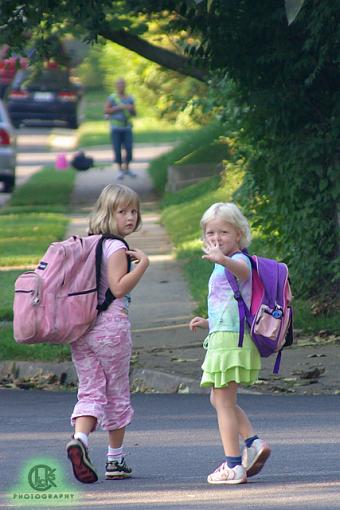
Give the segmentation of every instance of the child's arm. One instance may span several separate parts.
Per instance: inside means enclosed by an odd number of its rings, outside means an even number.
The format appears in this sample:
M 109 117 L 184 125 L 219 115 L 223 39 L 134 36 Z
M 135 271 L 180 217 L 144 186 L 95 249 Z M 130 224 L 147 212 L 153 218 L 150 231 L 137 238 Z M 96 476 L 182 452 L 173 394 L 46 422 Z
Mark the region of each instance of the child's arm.
M 108 278 L 110 290 L 116 298 L 122 298 L 132 290 L 137 284 L 143 275 L 149 265 L 149 260 L 145 253 L 140 250 L 128 250 L 122 249 L 113 253 L 108 260 Z M 126 255 L 130 255 L 137 265 L 133 271 L 128 272 L 128 267 Z
M 198 328 L 207 329 L 209 328 L 209 324 L 208 320 L 198 316 L 196 316 L 190 321 L 189 326 L 189 327 L 191 331 L 195 331 L 197 327 Z
M 131 106 L 133 109 L 133 105 L 129 104 L 119 103 L 121 104 L 113 104 L 109 101 L 108 100 L 105 104 L 104 109 L 104 113 L 107 114 L 112 114 L 125 110 L 131 110 Z
M 231 257 L 224 255 L 218 245 L 212 241 L 207 241 L 204 249 L 205 253 L 201 258 L 215 262 L 224 266 L 232 272 L 239 280 L 244 281 L 248 279 L 250 272 L 248 267 L 245 261 L 239 259 L 237 260 L 231 258 Z

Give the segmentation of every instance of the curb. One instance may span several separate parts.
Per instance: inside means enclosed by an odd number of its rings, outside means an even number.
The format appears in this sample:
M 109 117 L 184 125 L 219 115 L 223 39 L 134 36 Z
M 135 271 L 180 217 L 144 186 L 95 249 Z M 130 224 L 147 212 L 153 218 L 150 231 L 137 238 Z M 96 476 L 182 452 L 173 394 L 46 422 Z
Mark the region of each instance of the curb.
M 136 368 L 131 371 L 132 392 L 163 393 L 194 394 L 205 394 L 209 393 L 209 389 L 201 388 L 198 381 L 193 379 L 178 376 L 173 374 L 147 369 Z
M 198 380 L 179 376 L 178 375 L 149 369 L 137 368 L 133 368 L 130 373 L 130 384 L 132 393 L 149 393 L 172 394 L 206 394 L 210 393 L 210 388 L 201 388 Z M 72 385 L 76 387 L 78 382 L 77 375 L 72 362 L 62 362 L 58 363 L 38 362 L 4 361 L 0 363 L 0 380 L 10 380 L 33 378 L 39 383 L 39 379 L 47 381 L 45 389 L 48 389 L 49 379 L 55 383 L 57 378 L 58 385 Z M 260 392 L 240 388 L 238 393 L 249 394 L 261 394 Z
M 77 386 L 78 381 L 76 372 L 72 362 L 63 362 L 59 363 L 47 362 L 39 362 L 5 361 L 0 363 L 0 380 L 7 380 L 32 378 L 37 379 L 45 379 L 53 375 L 54 382 L 57 378 L 59 384 L 73 385 Z M 184 378 L 173 374 L 147 369 L 136 368 L 131 370 L 130 374 L 131 388 L 132 392 L 149 393 L 207 393 L 207 390 L 200 388 L 198 381 L 188 378 Z

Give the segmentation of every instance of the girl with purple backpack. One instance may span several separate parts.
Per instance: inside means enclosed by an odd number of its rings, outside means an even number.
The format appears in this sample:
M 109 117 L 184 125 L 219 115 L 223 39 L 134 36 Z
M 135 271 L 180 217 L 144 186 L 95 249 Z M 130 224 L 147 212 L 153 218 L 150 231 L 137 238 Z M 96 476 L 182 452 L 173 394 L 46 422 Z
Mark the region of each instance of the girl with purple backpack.
M 237 404 L 237 392 L 240 384 L 250 385 L 256 381 L 261 367 L 260 355 L 248 332 L 244 333 L 242 348 L 238 346 L 240 325 L 238 307 L 234 294 L 225 273 L 226 268 L 236 276 L 243 299 L 249 308 L 252 290 L 252 269 L 249 259 L 240 251 L 250 244 L 251 236 L 249 223 L 234 203 L 215 203 L 203 215 L 200 223 L 203 235 L 204 251 L 203 259 L 216 263 L 209 280 L 208 307 L 208 319 L 197 316 L 192 319 L 189 326 L 193 332 L 198 328 L 208 329 L 209 333 L 203 344 L 206 354 L 202 367 L 203 372 L 201 386 L 211 388 L 210 400 L 217 413 L 219 431 L 226 459 L 215 471 L 208 476 L 208 482 L 212 484 L 234 484 L 245 483 L 248 477 L 254 476 L 261 470 L 271 451 L 267 443 L 257 436 L 247 415 Z M 240 435 L 245 442 L 245 447 L 241 456 L 239 440 Z
M 148 257 L 139 249 L 128 250 L 124 238 L 138 229 L 141 223 L 139 198 L 133 190 L 124 185 L 106 185 L 96 202 L 89 226 L 89 234 L 101 234 L 105 236 L 118 236 L 122 239 L 104 238 L 98 297 L 98 302 L 103 303 L 110 288 L 114 298 L 110 305 L 99 314 L 94 324 L 86 334 L 71 344 L 72 356 L 79 380 L 78 393 L 78 401 L 72 413 L 71 421 L 76 430 L 72 439 L 67 445 L 67 454 L 72 464 L 74 475 L 81 483 L 93 483 L 99 479 L 88 453 L 88 437 L 99 425 L 108 432 L 109 443 L 107 457 L 105 479 L 130 478 L 132 471 L 124 459 L 123 442 L 126 426 L 132 421 L 133 411 L 130 400 L 129 371 L 132 346 L 128 310 L 130 300 L 129 293 L 138 284 L 149 264 Z M 136 266 L 133 271 L 129 271 L 130 260 L 136 261 Z

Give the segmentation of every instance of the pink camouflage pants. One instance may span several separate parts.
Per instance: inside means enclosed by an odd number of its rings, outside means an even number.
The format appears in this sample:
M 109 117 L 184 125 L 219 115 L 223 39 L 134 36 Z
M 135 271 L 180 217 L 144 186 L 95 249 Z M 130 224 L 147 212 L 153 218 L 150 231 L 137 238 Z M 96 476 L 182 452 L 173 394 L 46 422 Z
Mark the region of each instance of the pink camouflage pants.
M 78 400 L 71 417 L 72 426 L 75 422 L 75 418 L 82 416 L 93 416 L 97 418 L 97 425 L 101 425 L 102 429 L 108 431 L 123 428 L 131 422 L 133 415 L 133 411 L 130 400 L 129 371 L 132 346 L 129 317 L 121 313 L 118 317 L 116 312 L 109 309 L 99 315 L 95 324 L 90 331 L 78 340 L 71 344 L 72 358 L 79 379 L 78 394 Z

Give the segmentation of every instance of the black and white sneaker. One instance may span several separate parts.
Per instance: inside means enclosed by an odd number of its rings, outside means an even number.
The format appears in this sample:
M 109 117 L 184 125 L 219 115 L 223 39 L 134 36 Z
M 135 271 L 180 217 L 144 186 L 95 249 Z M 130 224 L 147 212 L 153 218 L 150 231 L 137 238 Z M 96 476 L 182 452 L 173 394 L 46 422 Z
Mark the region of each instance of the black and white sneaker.
M 94 467 L 90 459 L 88 454 L 88 450 L 81 440 L 73 438 L 66 446 L 67 454 L 72 464 L 74 476 L 79 482 L 86 483 L 93 483 L 98 480 L 98 476 Z
M 106 462 L 106 469 L 105 478 L 109 480 L 112 479 L 120 479 L 127 478 L 132 476 L 132 469 L 127 466 L 126 462 L 124 456 L 120 462 L 116 460 Z

